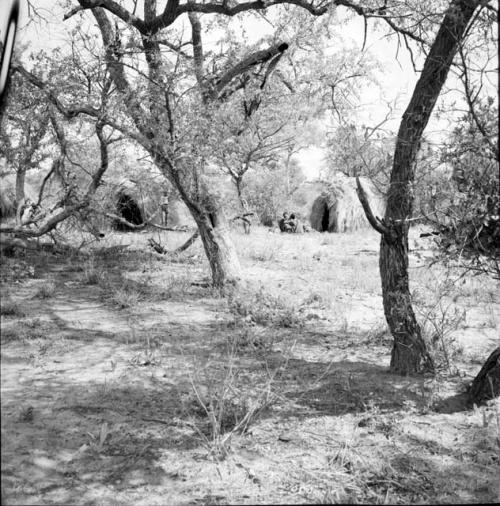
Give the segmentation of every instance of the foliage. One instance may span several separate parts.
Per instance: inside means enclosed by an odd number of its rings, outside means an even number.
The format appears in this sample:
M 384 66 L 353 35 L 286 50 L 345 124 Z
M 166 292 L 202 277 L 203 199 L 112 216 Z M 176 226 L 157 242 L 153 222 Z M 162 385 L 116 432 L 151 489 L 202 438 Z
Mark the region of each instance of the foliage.
M 348 176 L 366 176 L 373 180 L 381 190 L 388 186 L 392 154 L 394 147 L 394 136 L 389 133 L 363 125 L 359 127 L 351 123 L 341 125 L 328 134 L 327 146 L 328 172 L 323 177 L 328 180 L 335 172 L 341 172 Z
M 478 123 L 470 111 L 459 119 L 459 121 L 442 150 L 442 160 L 451 166 L 453 173 L 453 194 L 447 201 L 437 201 L 428 220 L 440 234 L 437 241 L 445 260 L 459 260 L 463 267 L 480 272 L 486 272 L 500 280 L 500 188 L 498 155 L 489 148 L 498 136 L 498 109 L 492 97 L 478 103 L 474 113 L 482 126 L 483 132 L 478 128 Z
M 251 208 L 255 209 L 261 222 L 265 225 L 270 226 L 276 223 L 276 221 L 289 206 L 292 197 L 295 192 L 304 181 L 305 177 L 300 167 L 296 161 L 292 159 L 280 166 L 274 164 L 270 164 L 265 167 L 261 167 L 255 173 L 251 173 L 251 177 L 244 188 L 244 194 L 247 201 Z
M 32 88 L 28 83 L 18 75 L 14 75 L 10 81 L 7 106 L 1 117 L 0 124 L 0 155 L 5 161 L 9 170 L 14 172 L 31 170 L 40 167 L 38 166 L 51 155 L 50 145 L 53 140 L 53 133 L 50 128 L 49 105 L 41 92 Z M 45 66 L 45 62 L 36 61 L 36 71 L 43 72 Z

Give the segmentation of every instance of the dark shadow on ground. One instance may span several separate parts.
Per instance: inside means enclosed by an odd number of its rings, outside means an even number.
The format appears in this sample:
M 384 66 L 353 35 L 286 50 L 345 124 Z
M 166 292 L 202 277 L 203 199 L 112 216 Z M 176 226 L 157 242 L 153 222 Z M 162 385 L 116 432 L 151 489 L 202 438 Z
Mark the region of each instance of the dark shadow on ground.
M 310 414 L 339 416 L 348 413 L 359 413 L 375 407 L 382 411 L 389 411 L 402 409 L 409 402 L 417 407 L 424 402 L 421 395 L 417 393 L 419 385 L 424 381 L 419 378 L 404 378 L 390 374 L 385 367 L 363 362 L 338 361 L 332 363 L 329 371 L 324 375 L 325 363 L 313 363 L 300 360 L 292 360 L 289 364 L 290 370 L 295 378 L 303 384 L 310 383 L 310 387 L 294 389 L 286 393 L 286 397 L 292 401 L 295 405 Z M 319 381 L 315 379 L 319 376 Z
M 2 486 L 8 501 L 9 497 L 18 504 L 33 504 L 38 494 L 44 503 L 50 502 L 51 493 L 58 498 L 55 502 L 62 504 L 81 503 L 82 495 L 98 484 L 118 491 L 143 485 L 152 486 L 174 479 L 182 480 L 182 476 L 169 476 L 160 464 L 163 453 L 170 450 L 183 452 L 201 447 L 200 437 L 186 422 L 189 417 L 201 427 L 206 422 L 195 413 L 187 413 L 182 393 L 178 387 L 162 385 L 161 389 L 145 388 L 139 385 L 122 386 L 113 382 L 108 387 L 92 382 L 77 384 L 52 377 L 42 379 L 38 377 L 26 382 L 22 402 L 9 394 L 9 400 L 2 399 Z M 32 416 L 26 416 L 24 407 L 33 406 Z
M 462 392 L 440 400 L 434 403 L 432 407 L 432 410 L 438 413 L 449 414 L 470 410 L 470 406 L 468 402 L 468 396 L 466 392 Z

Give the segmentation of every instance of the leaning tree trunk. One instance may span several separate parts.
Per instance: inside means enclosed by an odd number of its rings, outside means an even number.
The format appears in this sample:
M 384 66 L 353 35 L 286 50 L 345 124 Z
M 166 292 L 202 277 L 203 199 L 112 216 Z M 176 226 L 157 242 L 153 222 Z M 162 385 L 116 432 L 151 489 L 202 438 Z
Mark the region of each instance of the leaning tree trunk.
M 428 352 L 412 307 L 408 276 L 408 219 L 412 216 L 413 200 L 413 187 L 416 159 L 423 133 L 442 88 L 459 45 L 463 40 L 466 29 L 480 0 L 453 0 L 446 12 L 435 40 L 428 54 L 420 77 L 417 83 L 410 102 L 403 116 L 398 134 L 393 163 L 385 217 L 381 220 L 374 217 L 367 203 L 363 202 L 362 191 L 358 180 L 358 192 L 369 221 L 382 234 L 379 263 L 382 283 L 384 313 L 394 339 L 391 361 L 391 371 L 402 374 L 411 374 L 434 368 Z
M 390 367 L 393 372 L 405 375 L 418 372 L 424 369 L 433 370 L 432 360 L 426 349 L 425 342 L 422 337 L 420 327 L 417 322 L 412 306 L 409 286 L 408 265 L 408 232 L 407 225 L 399 226 L 398 233 L 391 237 L 382 234 L 379 264 L 381 273 L 384 313 L 394 340 Z
M 211 270 L 213 287 L 221 288 L 238 283 L 241 277 L 241 266 L 233 243 L 230 237 L 228 223 L 224 212 L 220 204 L 207 187 L 199 188 L 201 194 L 194 198 L 186 192 L 185 186 L 181 180 L 180 171 L 172 169 L 167 159 L 163 158 L 156 152 L 153 157 L 164 174 L 178 191 L 181 198 L 189 210 L 197 225 Z
M 494 398 L 500 396 L 500 347 L 498 347 L 490 355 L 474 380 L 468 392 L 468 401 L 470 405 L 474 404 L 478 405 L 486 401 Z
M 243 225 L 243 227 L 245 234 L 250 234 L 250 229 L 251 223 L 248 217 L 248 206 L 245 199 L 243 198 L 242 187 L 242 176 L 234 178 L 234 180 L 241 209 L 241 218 Z
M 212 276 L 212 282 L 215 287 L 222 288 L 228 285 L 234 285 L 238 283 L 241 275 L 241 269 L 238 257 L 234 246 L 229 234 L 229 230 L 226 219 L 222 210 L 217 211 L 207 212 L 195 217 L 207 257 L 210 265 Z

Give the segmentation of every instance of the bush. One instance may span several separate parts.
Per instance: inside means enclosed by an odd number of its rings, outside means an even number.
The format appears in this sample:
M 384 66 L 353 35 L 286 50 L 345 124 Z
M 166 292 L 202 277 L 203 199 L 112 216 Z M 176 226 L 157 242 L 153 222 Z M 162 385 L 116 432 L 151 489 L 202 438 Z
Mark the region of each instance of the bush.
M 242 290 L 232 294 L 229 298 L 229 308 L 232 313 L 241 318 L 246 322 L 264 326 L 273 326 L 289 328 L 301 326 L 302 320 L 296 309 L 292 305 L 288 304 L 282 299 L 265 292 L 262 286 L 258 291 L 246 290 Z
M 453 185 L 446 205 L 437 205 L 428 220 L 438 233 L 438 242 L 444 260 L 457 260 L 461 266 L 475 271 L 487 273 L 500 280 L 500 187 L 498 154 L 492 147 L 491 139 L 498 139 L 498 109 L 493 98 L 489 98 L 485 101 L 478 100 L 475 106 L 475 116 L 469 113 L 459 119 L 457 127 L 453 130 L 447 143 L 442 149 L 442 161 L 452 167 L 453 171 L 452 181 Z M 478 121 L 483 125 L 481 131 L 477 125 Z
M 38 289 L 35 294 L 35 297 L 38 298 L 44 299 L 52 297 L 54 295 L 56 288 L 56 284 L 52 281 L 47 281 L 49 282 L 44 282 Z

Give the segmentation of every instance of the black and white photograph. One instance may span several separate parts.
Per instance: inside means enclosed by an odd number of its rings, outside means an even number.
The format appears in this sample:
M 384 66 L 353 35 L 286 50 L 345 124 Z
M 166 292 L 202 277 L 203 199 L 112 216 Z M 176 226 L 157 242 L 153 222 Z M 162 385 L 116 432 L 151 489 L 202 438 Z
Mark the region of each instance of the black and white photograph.
M 500 504 L 500 209 L 498 0 L 0 0 L 0 281 L 1 505 L 170 506 L 308 504 Z

